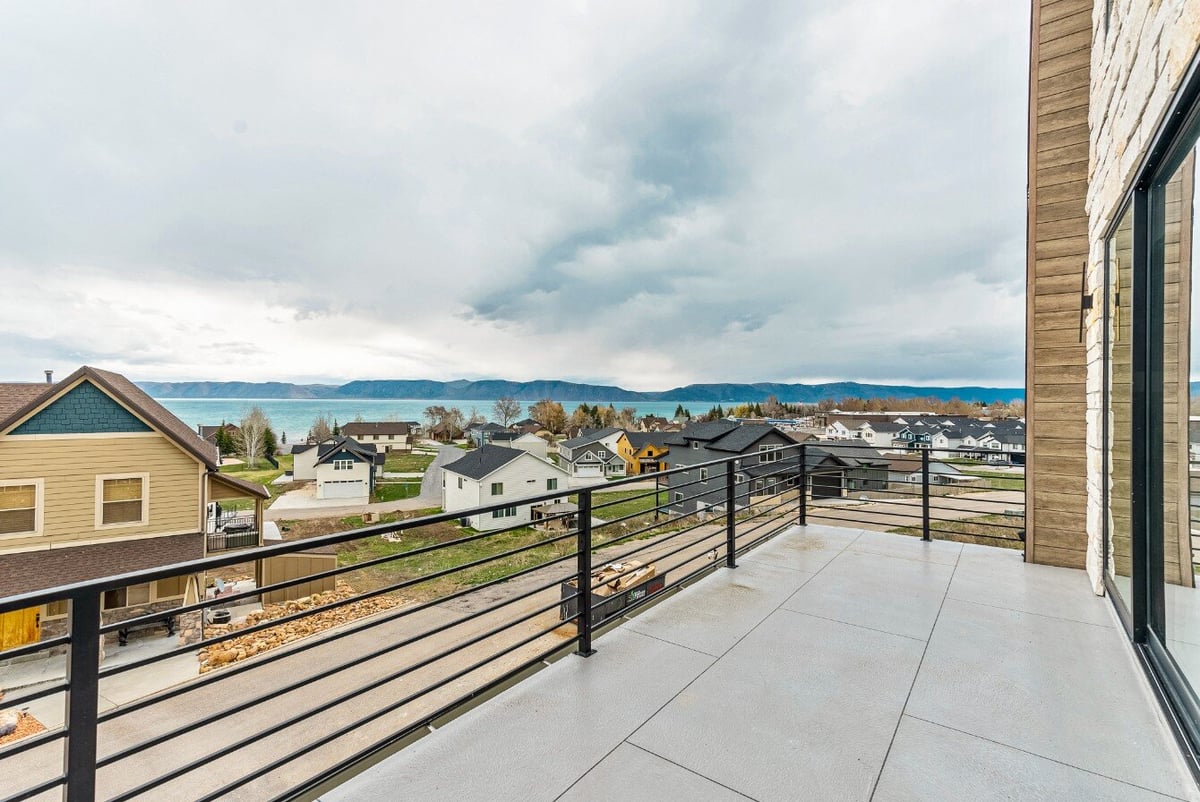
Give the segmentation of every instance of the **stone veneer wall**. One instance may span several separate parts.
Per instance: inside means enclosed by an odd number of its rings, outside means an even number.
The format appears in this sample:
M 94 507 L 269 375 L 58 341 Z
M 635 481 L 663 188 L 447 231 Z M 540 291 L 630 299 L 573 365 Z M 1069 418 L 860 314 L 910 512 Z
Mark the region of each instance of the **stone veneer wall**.
M 1103 349 L 1104 235 L 1132 184 L 1134 174 L 1170 102 L 1174 96 L 1200 42 L 1200 3 L 1189 0 L 1096 0 L 1093 11 L 1089 121 L 1090 140 L 1087 201 L 1088 221 L 1088 261 L 1087 288 L 1097 301 L 1087 321 L 1087 536 L 1086 566 L 1096 593 L 1103 593 L 1103 525 L 1107 511 L 1102 508 L 1103 472 Z

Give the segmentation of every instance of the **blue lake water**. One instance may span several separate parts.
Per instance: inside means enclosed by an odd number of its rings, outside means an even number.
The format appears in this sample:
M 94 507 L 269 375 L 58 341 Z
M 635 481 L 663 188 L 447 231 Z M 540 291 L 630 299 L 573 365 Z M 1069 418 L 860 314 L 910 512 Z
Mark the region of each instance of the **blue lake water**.
M 313 421 L 319 414 L 328 414 L 340 423 L 350 422 L 359 416 L 368 421 L 405 420 L 422 421 L 425 408 L 432 405 L 458 408 L 467 416 L 473 408 L 489 419 L 493 418 L 493 401 L 405 399 L 176 399 L 156 399 L 166 408 L 194 429 L 198 425 L 217 425 L 223 422 L 238 422 L 251 406 L 259 406 L 268 416 L 277 435 L 285 433 L 289 443 L 299 441 L 306 437 Z M 612 403 L 618 409 L 632 405 L 640 415 L 652 414 L 671 418 L 679 402 L 664 402 Z M 694 414 L 706 413 L 711 404 L 698 402 L 683 404 Z M 563 404 L 568 416 L 579 403 L 573 402 Z M 527 414 L 529 404 L 523 403 L 522 418 Z M 607 401 L 588 402 L 607 406 Z

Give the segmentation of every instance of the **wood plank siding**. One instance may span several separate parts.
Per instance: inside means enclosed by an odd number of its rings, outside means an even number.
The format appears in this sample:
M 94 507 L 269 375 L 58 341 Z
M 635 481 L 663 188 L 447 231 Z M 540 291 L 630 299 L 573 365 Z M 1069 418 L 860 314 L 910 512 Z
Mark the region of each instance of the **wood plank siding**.
M 44 526 L 41 535 L 0 537 L 0 551 L 55 548 L 82 542 L 198 532 L 201 528 L 201 465 L 164 436 L 156 433 L 135 436 L 39 438 L 0 437 L 0 480 L 41 479 L 44 487 Z M 97 475 L 133 473 L 149 474 L 149 510 L 147 523 L 97 528 Z
M 1087 353 L 1079 332 L 1082 275 L 1089 249 L 1086 207 L 1089 148 L 1088 109 L 1092 31 L 1092 0 L 1032 0 L 1029 129 L 1027 295 L 1027 558 L 1032 562 L 1083 568 L 1086 550 L 1086 394 Z

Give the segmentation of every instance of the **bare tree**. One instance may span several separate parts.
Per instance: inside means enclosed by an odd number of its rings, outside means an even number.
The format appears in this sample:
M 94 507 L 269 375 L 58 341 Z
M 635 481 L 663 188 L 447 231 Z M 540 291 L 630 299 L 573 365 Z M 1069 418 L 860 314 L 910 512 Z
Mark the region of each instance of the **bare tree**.
M 632 407 L 624 407 L 618 413 L 615 425 L 626 430 L 631 430 L 635 427 L 636 419 L 636 409 Z
M 309 432 L 309 438 L 318 443 L 327 439 L 332 436 L 332 428 L 331 419 L 328 413 L 322 413 L 315 418 Z
M 240 422 L 240 431 L 237 437 L 238 449 L 245 459 L 248 466 L 253 468 L 258 458 L 264 451 L 265 444 L 264 439 L 267 432 L 270 428 L 270 422 L 264 411 L 259 406 L 253 406 L 247 412 Z
M 514 421 L 521 412 L 521 404 L 515 399 L 508 396 L 498 398 L 493 407 L 493 411 L 496 417 L 500 420 L 502 425 L 507 428 L 510 422 Z

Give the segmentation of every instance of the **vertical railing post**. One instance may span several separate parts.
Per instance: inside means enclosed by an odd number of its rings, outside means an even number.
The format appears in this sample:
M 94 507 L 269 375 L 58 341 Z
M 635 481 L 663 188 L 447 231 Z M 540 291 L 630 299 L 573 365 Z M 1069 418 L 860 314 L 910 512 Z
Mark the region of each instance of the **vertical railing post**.
M 97 741 L 97 728 L 101 614 L 100 591 L 89 590 L 70 599 L 70 642 L 67 662 L 65 715 L 66 733 L 64 752 L 64 772 L 67 779 L 64 788 L 64 801 L 69 802 L 91 802 L 95 797 Z
M 807 511 L 807 471 L 806 448 L 806 444 L 800 444 L 799 449 L 799 485 L 798 508 L 798 525 L 802 526 L 806 526 Z
M 931 541 L 930 518 L 930 468 L 929 449 L 922 449 L 922 541 Z
M 736 545 L 735 498 L 735 461 L 726 462 L 726 545 L 727 549 L 726 560 L 726 566 L 730 568 L 737 568 L 735 556 Z
M 578 516 L 578 537 L 577 541 L 578 563 L 577 589 L 579 593 L 578 606 L 578 647 L 576 653 L 583 657 L 588 657 L 595 653 L 592 643 L 591 577 L 592 571 L 591 557 L 592 539 L 592 491 L 584 487 L 579 493 Z

